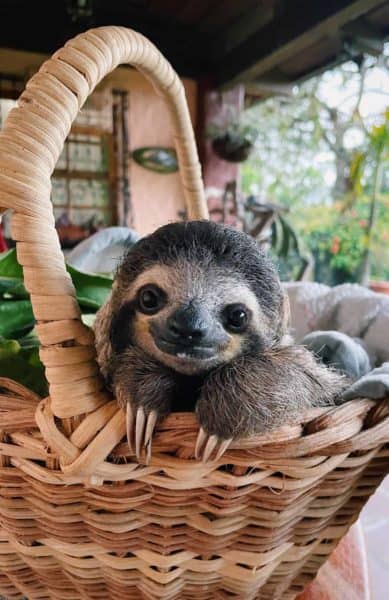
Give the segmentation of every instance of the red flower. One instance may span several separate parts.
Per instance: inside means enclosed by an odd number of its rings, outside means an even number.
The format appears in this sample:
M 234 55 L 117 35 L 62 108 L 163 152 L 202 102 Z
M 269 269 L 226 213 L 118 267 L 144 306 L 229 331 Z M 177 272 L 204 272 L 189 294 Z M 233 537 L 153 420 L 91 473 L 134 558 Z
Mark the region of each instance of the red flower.
M 361 219 L 359 222 L 360 227 L 365 228 L 366 228 L 367 224 L 367 221 L 365 219 Z

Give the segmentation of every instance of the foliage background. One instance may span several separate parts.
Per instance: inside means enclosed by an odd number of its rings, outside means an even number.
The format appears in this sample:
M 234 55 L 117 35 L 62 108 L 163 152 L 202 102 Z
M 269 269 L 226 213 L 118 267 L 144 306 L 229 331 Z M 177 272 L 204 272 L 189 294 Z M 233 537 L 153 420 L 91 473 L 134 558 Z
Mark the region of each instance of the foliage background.
M 271 98 L 250 108 L 245 114 L 257 128 L 258 135 L 253 153 L 247 162 L 242 165 L 242 189 L 245 194 L 257 194 L 268 200 L 280 203 L 289 208 L 288 219 L 299 237 L 300 245 L 314 257 L 314 279 L 330 284 L 361 281 L 365 278 L 389 280 L 389 73 L 388 69 L 389 49 L 389 43 L 379 58 L 366 57 L 358 63 L 349 62 L 304 83 L 289 97 Z M 280 270 L 284 278 L 292 277 L 293 255 L 281 261 Z M 368 265 L 363 265 L 367 253 Z

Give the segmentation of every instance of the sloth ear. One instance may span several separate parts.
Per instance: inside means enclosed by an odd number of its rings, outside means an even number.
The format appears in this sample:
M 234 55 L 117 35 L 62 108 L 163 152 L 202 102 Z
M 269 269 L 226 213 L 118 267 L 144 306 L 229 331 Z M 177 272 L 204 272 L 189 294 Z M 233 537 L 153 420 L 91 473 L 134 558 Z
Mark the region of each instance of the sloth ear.
M 130 327 L 135 311 L 134 307 L 132 303 L 125 303 L 118 311 L 112 315 L 111 323 L 109 331 L 109 336 L 112 348 L 115 353 L 119 353 L 126 349 L 130 344 L 131 339 L 130 332 Z

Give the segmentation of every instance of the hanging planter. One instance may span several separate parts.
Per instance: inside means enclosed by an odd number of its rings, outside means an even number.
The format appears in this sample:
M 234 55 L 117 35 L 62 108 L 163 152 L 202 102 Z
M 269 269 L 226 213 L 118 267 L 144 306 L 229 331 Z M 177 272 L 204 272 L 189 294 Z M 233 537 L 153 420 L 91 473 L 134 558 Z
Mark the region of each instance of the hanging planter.
M 258 127 L 256 123 L 252 121 L 252 117 L 247 112 L 237 113 L 235 110 L 231 109 L 220 123 L 211 123 L 207 129 L 207 136 L 211 141 L 213 150 L 218 157 L 228 162 L 239 163 L 248 159 L 258 136 Z
M 216 155 L 223 160 L 230 162 L 239 163 L 248 159 L 253 147 L 253 143 L 252 141 L 226 132 L 225 134 L 212 140 L 212 147 Z

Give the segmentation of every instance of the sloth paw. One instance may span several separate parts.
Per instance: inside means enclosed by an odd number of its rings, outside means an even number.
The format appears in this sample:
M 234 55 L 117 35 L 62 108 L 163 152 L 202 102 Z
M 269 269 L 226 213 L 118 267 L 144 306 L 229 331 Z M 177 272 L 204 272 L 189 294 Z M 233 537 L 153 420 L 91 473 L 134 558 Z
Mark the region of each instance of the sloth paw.
M 195 449 L 195 458 L 205 463 L 219 460 L 232 442 L 232 438 L 226 439 L 219 438 L 216 434 L 209 435 L 201 426 L 197 439 Z
M 140 400 L 125 387 L 117 384 L 114 391 L 119 405 L 126 413 L 126 426 L 127 442 L 131 455 L 135 455 L 139 463 L 148 465 L 151 459 L 152 443 L 152 439 L 157 422 L 170 413 L 170 405 L 168 399 L 160 400 L 144 396 L 144 394 Z
M 152 442 L 152 438 L 156 424 L 159 417 L 157 410 L 153 410 L 146 412 L 143 406 L 135 407 L 129 402 L 127 402 L 126 409 L 126 421 L 127 441 L 131 453 L 135 452 L 138 462 L 148 465 L 151 459 Z

